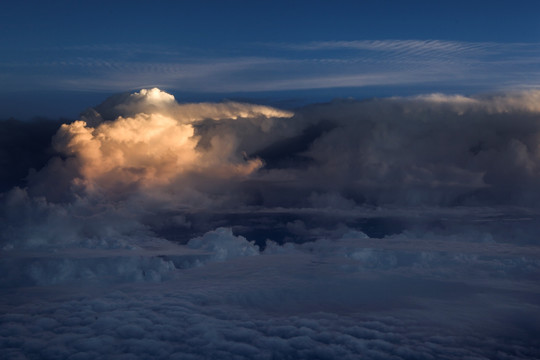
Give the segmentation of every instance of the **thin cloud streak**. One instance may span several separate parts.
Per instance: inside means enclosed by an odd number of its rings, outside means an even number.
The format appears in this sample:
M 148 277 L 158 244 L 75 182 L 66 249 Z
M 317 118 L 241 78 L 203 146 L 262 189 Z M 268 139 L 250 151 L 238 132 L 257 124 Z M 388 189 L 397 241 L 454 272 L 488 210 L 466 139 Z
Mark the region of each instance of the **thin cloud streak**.
M 490 43 L 467 43 L 452 41 L 430 40 L 365 40 L 363 41 L 334 41 L 314 42 L 306 44 L 290 45 L 285 45 L 285 47 L 295 50 L 318 50 L 339 49 L 362 50 L 393 52 L 398 52 L 412 55 L 427 54 L 436 52 L 449 54 L 454 53 L 476 53 L 488 49 L 494 45 Z
M 482 43 L 434 40 L 363 40 L 359 41 L 330 41 L 299 44 L 257 44 L 235 56 L 220 54 L 218 48 L 212 52 L 194 49 L 190 57 L 187 50 L 141 45 L 81 45 L 59 50 L 59 54 L 39 61 L 17 62 L 8 60 L 0 64 L 0 75 L 8 82 L 10 90 L 51 89 L 78 91 L 121 91 L 151 86 L 160 86 L 183 91 L 220 93 L 254 91 L 281 91 L 328 88 L 403 85 L 417 85 L 436 82 L 441 86 L 453 85 L 466 89 L 470 86 L 485 90 L 515 86 L 516 81 L 525 86 L 536 86 L 538 77 L 529 75 L 538 73 L 537 60 L 540 55 L 540 47 L 534 43 Z

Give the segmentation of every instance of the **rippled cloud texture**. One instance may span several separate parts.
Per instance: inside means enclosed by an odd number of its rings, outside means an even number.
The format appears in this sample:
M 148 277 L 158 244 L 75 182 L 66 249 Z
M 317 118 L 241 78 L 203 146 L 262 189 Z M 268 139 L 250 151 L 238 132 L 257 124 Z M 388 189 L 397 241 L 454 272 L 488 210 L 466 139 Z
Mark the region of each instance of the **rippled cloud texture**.
M 0 345 L 4 358 L 111 358 L 129 354 L 136 358 L 366 358 L 370 359 L 489 358 L 526 359 L 538 357 L 540 251 L 537 238 L 540 191 L 540 92 L 536 90 L 478 96 L 431 94 L 417 97 L 335 101 L 286 111 L 266 106 L 235 102 L 184 104 L 157 88 L 115 96 L 84 112 L 77 121 L 54 126 L 13 121 L 2 122 L 3 134 L 13 133 L 2 142 L 2 186 L 0 222 L 1 317 Z M 313 46 L 376 46 L 376 44 L 344 44 L 313 44 Z M 35 141 L 15 141 L 30 133 Z
M 469 92 L 493 89 L 509 89 L 537 87 L 539 77 L 538 61 L 539 51 L 538 42 L 485 42 L 408 39 L 300 42 L 264 42 L 259 39 L 255 42 L 239 45 L 233 54 L 215 47 L 211 51 L 206 47 L 186 49 L 147 43 L 85 44 L 49 48 L 31 47 L 25 49 L 25 58 L 17 59 L 8 53 L 0 65 L 0 72 L 6 85 L 0 92 L 18 90 L 29 91 L 44 90 L 91 91 L 106 92 L 157 86 L 195 93 L 243 93 L 324 89 L 403 86 L 417 90 L 446 88 Z

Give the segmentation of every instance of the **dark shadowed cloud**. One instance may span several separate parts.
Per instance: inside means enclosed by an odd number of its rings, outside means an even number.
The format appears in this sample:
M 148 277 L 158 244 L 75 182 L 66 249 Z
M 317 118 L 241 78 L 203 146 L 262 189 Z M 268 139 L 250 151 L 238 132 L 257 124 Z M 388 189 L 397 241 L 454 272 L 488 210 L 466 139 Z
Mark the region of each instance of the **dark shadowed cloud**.
M 16 186 L 24 186 L 30 171 L 35 171 L 44 167 L 49 159 L 54 155 L 54 151 L 51 146 L 51 139 L 63 122 L 58 120 L 54 121 L 47 119 L 35 119 L 31 121 L 19 121 L 15 119 L 9 119 L 0 121 L 0 192 L 4 192 Z
M 540 253 L 538 249 L 539 215 L 539 91 L 533 90 L 473 96 L 435 94 L 364 100 L 342 100 L 305 106 L 291 111 L 260 105 L 228 101 L 217 103 L 180 103 L 171 95 L 156 88 L 116 95 L 83 112 L 78 120 L 61 124 L 49 121 L 3 121 L 2 193 L 0 197 L 0 299 L 0 348 L 5 358 L 122 358 L 307 358 L 429 359 L 496 358 L 528 359 L 538 357 Z
M 332 102 L 307 106 L 291 112 L 265 106 L 233 102 L 215 103 L 178 104 L 172 95 L 155 89 L 115 96 L 83 114 L 81 119 L 61 126 L 48 145 L 45 140 L 52 132 L 41 131 L 44 125 L 54 129 L 54 122 L 11 123 L 13 135 L 9 136 L 20 149 L 5 141 L 5 190 L 14 185 L 22 188 L 4 193 L 8 227 L 12 227 L 14 217 L 28 231 L 24 217 L 14 216 L 10 206 L 26 214 L 39 203 L 40 215 L 32 211 L 28 221 L 49 223 L 60 214 L 82 236 L 104 236 L 101 227 L 79 229 L 87 215 L 97 222 L 111 218 L 110 228 L 121 219 L 125 219 L 127 234 L 132 230 L 187 241 L 192 234 L 201 234 L 219 226 L 234 226 L 254 236 L 263 245 L 267 237 L 280 242 L 316 239 L 323 229 L 330 236 L 341 236 L 347 227 L 357 228 L 371 235 L 381 236 L 402 231 L 409 226 L 442 226 L 438 217 L 448 209 L 453 209 L 449 217 L 455 219 L 469 216 L 492 219 L 497 213 L 474 210 L 484 208 L 512 208 L 523 216 L 535 218 L 540 192 L 537 182 L 540 157 L 536 146 L 540 132 L 538 121 L 538 92 L 533 90 L 472 97 L 436 94 L 414 97 Z M 63 242 L 55 230 L 40 241 Z M 417 220 L 401 209 L 415 209 L 421 214 Z M 16 246 L 12 229 L 4 240 Z M 34 171 L 22 170 L 22 166 L 35 167 Z M 32 240 L 25 234 L 23 243 Z M 78 236 L 69 235 L 75 243 Z

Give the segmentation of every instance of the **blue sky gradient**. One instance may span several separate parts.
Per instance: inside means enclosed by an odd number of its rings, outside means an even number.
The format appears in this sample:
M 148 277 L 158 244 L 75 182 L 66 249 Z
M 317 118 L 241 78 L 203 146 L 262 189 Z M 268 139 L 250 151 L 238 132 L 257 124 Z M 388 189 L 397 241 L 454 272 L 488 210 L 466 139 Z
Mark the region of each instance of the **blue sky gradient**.
M 537 87 L 540 83 L 540 26 L 538 20 L 540 5 L 534 1 L 461 1 L 445 2 L 421 1 L 407 2 L 395 1 L 363 2 L 284 1 L 266 2 L 238 1 L 168 2 L 117 1 L 113 3 L 56 1 L 52 2 L 25 1 L 17 3 L 5 2 L 0 6 L 0 42 L 3 52 L 0 62 L 0 78 L 1 84 L 0 117 L 61 116 L 76 116 L 78 111 L 111 94 L 156 86 L 175 94 L 180 101 L 216 100 L 230 98 L 293 106 L 340 97 L 360 97 L 406 95 L 435 92 L 471 94 Z

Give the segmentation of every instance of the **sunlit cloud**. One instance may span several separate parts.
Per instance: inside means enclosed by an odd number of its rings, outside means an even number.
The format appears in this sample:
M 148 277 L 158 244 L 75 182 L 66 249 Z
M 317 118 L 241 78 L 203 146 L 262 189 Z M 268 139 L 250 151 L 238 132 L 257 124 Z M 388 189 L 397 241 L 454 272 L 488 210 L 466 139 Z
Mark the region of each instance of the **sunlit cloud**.
M 308 106 L 292 112 L 266 106 L 233 102 L 179 104 L 172 95 L 155 88 L 116 95 L 82 114 L 79 120 L 62 124 L 51 141 L 55 152 L 41 168 L 30 171 L 24 181 L 13 183 L 25 187 L 6 195 L 10 216 L 27 213 L 16 221 L 40 222 L 39 229 L 26 227 L 19 237 L 23 245 L 36 240 L 38 244 L 61 241 L 66 235 L 71 241 L 92 234 L 100 239 L 103 235 L 85 227 L 81 220 L 89 216 L 96 222 L 104 221 L 116 230 L 120 222 L 127 225 L 114 233 L 126 235 L 144 230 L 149 233 L 193 226 L 189 216 L 209 216 L 217 219 L 197 223 L 197 231 L 209 231 L 234 215 L 241 219 L 238 227 L 263 226 L 282 214 L 292 218 L 280 224 L 295 239 L 314 239 L 316 233 L 331 237 L 341 236 L 360 219 L 380 216 L 413 219 L 411 208 L 420 207 L 417 218 L 437 216 L 457 217 L 472 210 L 468 207 L 535 207 L 540 194 L 536 179 L 540 176 L 539 126 L 538 121 L 540 91 L 532 90 L 476 96 L 433 94 L 360 101 L 347 100 Z M 317 217 L 324 218 L 332 215 L 339 227 L 309 229 Z M 62 222 L 76 213 L 71 229 L 49 228 L 47 224 Z M 492 211 L 483 211 L 484 216 L 474 212 L 473 217 L 493 218 Z M 455 214 L 439 210 L 462 206 Z M 154 213 L 165 213 L 168 220 L 156 219 Z M 39 148 L 28 148 L 28 154 L 38 152 Z M 80 231 L 85 235 L 72 235 Z
M 218 177 L 244 176 L 263 166 L 260 159 L 237 159 L 234 138 L 212 141 L 210 151 L 200 152 L 197 148 L 198 142 L 193 123 L 206 119 L 218 120 L 251 117 L 259 118 L 280 117 L 291 117 L 291 113 L 263 106 L 236 103 L 216 104 L 189 104 L 179 105 L 171 95 L 154 88 L 129 95 L 124 102 L 117 104 L 110 110 L 125 114 L 110 121 L 101 122 L 101 119 L 88 119 L 62 125 L 54 139 L 54 148 L 66 156 L 73 156 L 78 164 L 77 172 L 81 175 L 74 180 L 76 184 L 84 186 L 87 191 L 114 189 L 135 185 L 143 187 L 168 184 L 186 173 L 203 171 Z M 93 127 L 88 125 L 87 121 L 97 122 Z
M 440 358 L 487 357 L 538 358 L 536 327 L 540 313 L 538 303 L 540 191 L 540 105 L 540 90 L 474 95 L 431 93 L 417 96 L 331 101 L 287 111 L 272 107 L 235 102 L 180 103 L 170 93 L 154 88 L 114 95 L 83 113 L 77 121 L 44 126 L 43 122 L 0 121 L 0 159 L 0 173 L 15 173 L 2 179 L 5 192 L 0 193 L 0 306 L 7 311 L 0 315 L 0 349 L 9 357 L 105 357 L 130 355 L 134 358 L 261 358 L 261 354 L 281 358 Z M 35 167 L 22 176 L 13 163 Z

